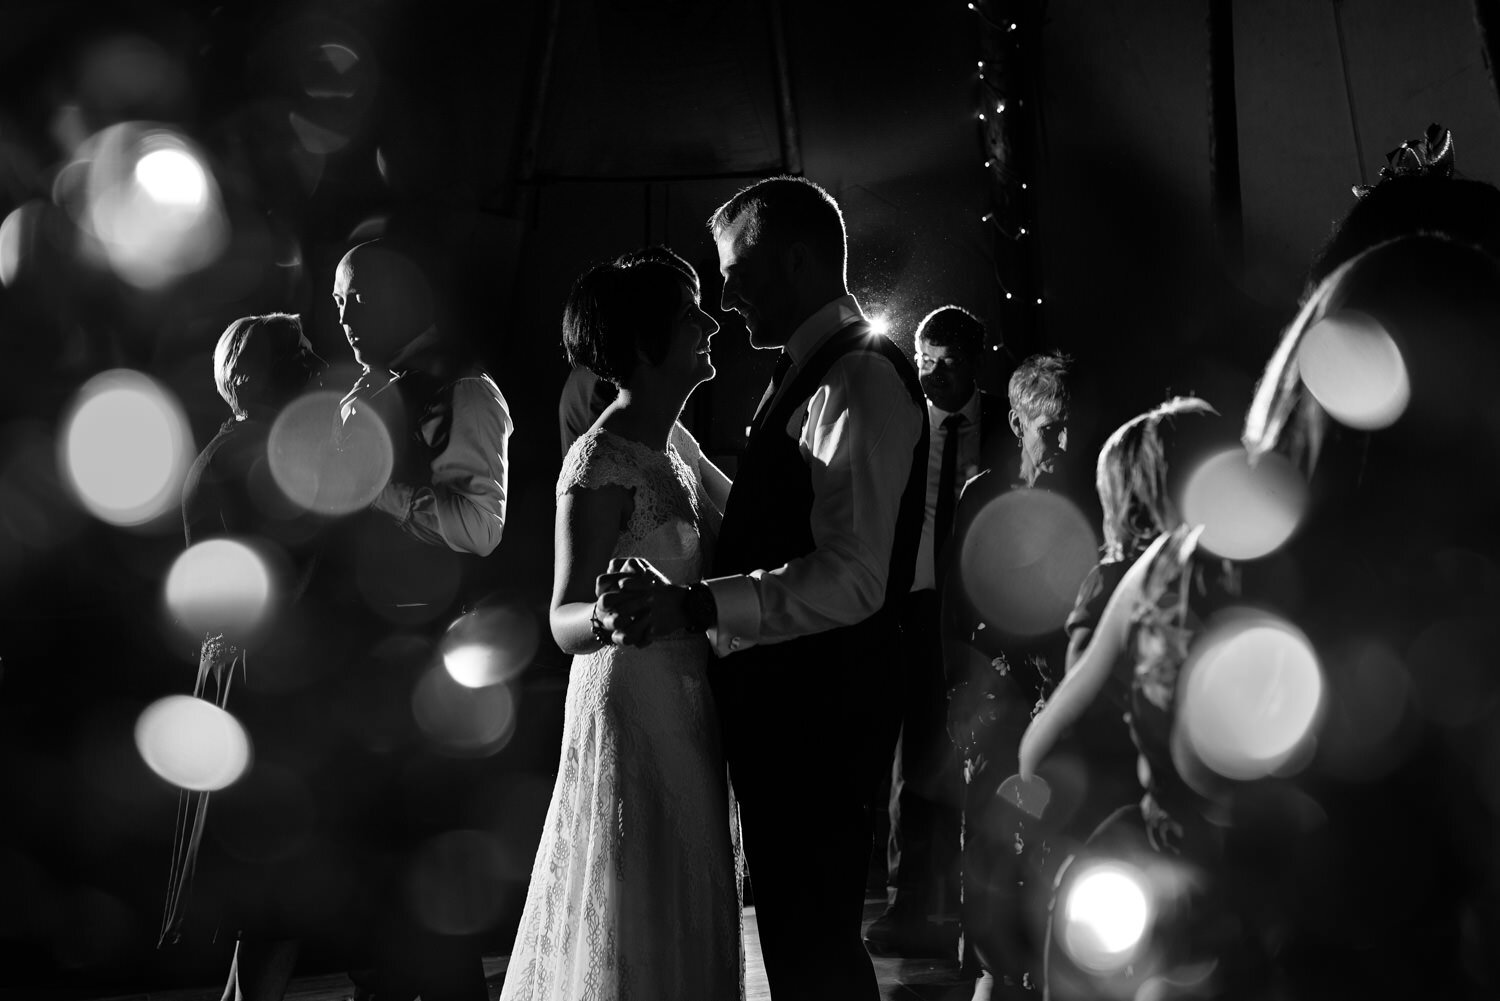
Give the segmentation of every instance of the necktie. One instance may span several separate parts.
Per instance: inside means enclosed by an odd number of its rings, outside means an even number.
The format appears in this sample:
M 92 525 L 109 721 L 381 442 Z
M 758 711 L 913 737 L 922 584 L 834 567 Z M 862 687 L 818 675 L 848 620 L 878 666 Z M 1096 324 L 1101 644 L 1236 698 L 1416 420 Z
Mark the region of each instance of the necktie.
M 792 359 L 790 354 L 784 350 L 779 355 L 769 384 L 758 405 L 751 423 L 750 430 L 758 426 L 785 377 L 792 365 Z
M 956 478 L 960 429 L 967 419 L 961 414 L 950 414 L 941 424 L 944 436 L 939 479 L 939 493 L 937 499 L 934 526 L 934 555 L 941 553 L 951 531 L 954 511 L 956 504 Z

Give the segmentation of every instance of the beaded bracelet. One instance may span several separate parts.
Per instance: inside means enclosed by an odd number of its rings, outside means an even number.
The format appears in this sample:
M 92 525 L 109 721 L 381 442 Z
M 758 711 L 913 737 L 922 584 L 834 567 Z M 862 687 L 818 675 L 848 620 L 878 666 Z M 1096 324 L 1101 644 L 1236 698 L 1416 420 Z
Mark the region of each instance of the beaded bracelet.
M 591 612 L 591 625 L 594 638 L 603 646 L 613 646 L 612 631 L 607 629 L 599 618 L 596 610 Z

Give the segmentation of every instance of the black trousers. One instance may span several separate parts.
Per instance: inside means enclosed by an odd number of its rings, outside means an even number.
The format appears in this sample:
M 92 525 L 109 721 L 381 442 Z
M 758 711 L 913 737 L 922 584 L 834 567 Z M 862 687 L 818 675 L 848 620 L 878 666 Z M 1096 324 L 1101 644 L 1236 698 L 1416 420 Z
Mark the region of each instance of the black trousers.
M 964 790 L 962 762 L 947 733 L 947 688 L 943 670 L 938 591 L 926 589 L 910 593 L 901 603 L 899 665 L 901 719 L 900 734 L 892 765 L 888 811 L 890 827 L 886 855 L 889 904 L 893 911 L 914 920 L 957 908 L 961 815 Z
M 894 618 L 882 615 L 860 626 L 739 653 L 717 665 L 715 684 L 731 778 L 740 806 L 743 835 L 768 983 L 777 1001 L 879 998 L 878 984 L 861 936 L 865 881 L 878 783 L 891 759 L 898 722 L 895 681 L 889 654 L 899 634 Z

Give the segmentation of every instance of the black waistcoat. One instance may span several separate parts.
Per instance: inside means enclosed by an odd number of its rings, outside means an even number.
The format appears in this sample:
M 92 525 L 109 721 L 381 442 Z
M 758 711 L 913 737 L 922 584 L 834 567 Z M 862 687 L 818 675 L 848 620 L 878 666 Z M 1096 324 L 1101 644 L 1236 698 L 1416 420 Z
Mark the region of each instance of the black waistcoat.
M 928 443 L 924 398 L 913 366 L 890 339 L 872 333 L 868 324 L 858 320 L 835 333 L 791 377 L 791 383 L 752 430 L 726 507 L 713 564 L 714 576 L 747 573 L 758 568 L 773 569 L 814 550 L 811 517 L 814 498 L 810 468 L 799 451 L 798 440 L 784 430 L 793 413 L 809 399 L 836 360 L 856 352 L 876 352 L 888 358 L 905 385 L 911 401 L 922 413 L 923 429 L 917 441 L 901 499 L 887 577 L 885 608 L 910 590 L 922 527 Z

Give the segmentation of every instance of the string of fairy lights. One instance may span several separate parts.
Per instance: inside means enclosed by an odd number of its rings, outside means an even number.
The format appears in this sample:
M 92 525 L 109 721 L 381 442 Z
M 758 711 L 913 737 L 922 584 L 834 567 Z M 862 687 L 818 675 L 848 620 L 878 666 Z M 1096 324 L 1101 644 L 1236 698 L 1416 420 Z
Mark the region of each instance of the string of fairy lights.
M 972 0 L 966 4 L 978 21 L 979 53 L 975 77 L 978 107 L 976 122 L 982 153 L 982 162 L 988 176 L 988 207 L 980 217 L 991 232 L 995 279 L 1000 293 L 1000 339 L 1020 357 L 1040 343 L 1043 301 L 1035 218 L 1038 104 L 1036 97 L 1044 0 Z

